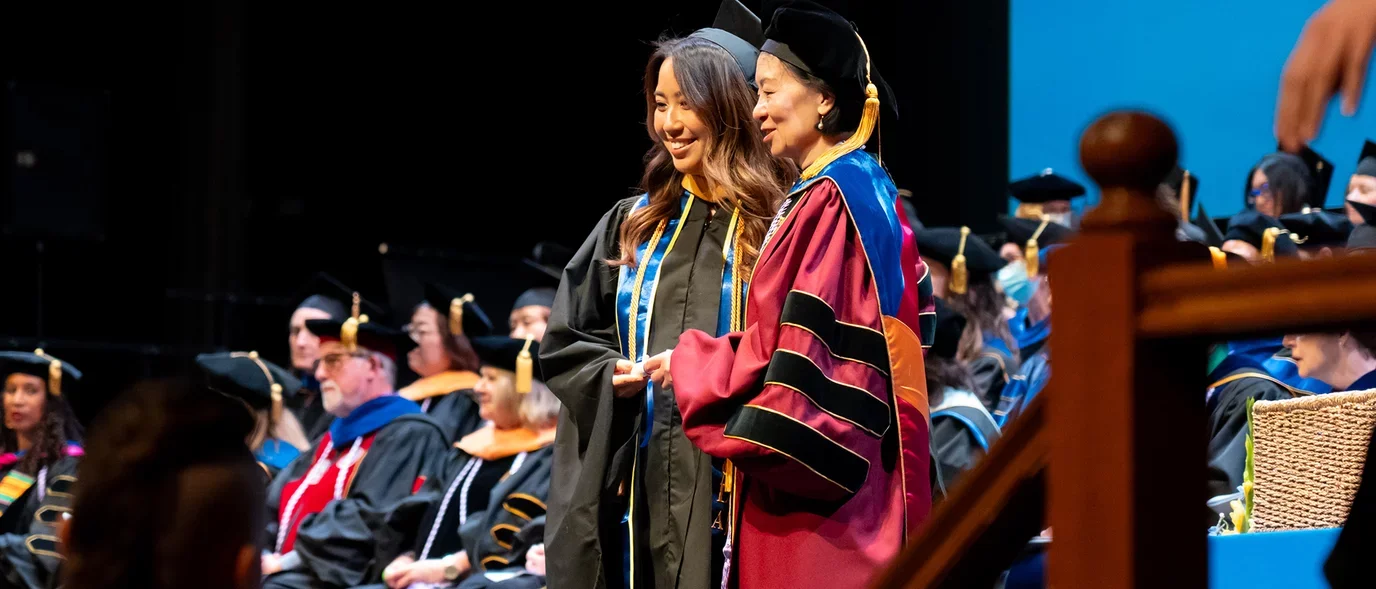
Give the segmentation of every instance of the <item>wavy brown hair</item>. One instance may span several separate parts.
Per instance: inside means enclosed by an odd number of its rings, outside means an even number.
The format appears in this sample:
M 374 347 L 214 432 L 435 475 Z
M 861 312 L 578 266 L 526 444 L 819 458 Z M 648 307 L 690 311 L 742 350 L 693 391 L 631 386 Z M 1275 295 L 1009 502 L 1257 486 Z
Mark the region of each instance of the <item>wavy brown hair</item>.
M 1003 341 L 1016 360 L 1019 354 L 1017 344 L 1002 314 L 1005 303 L 1005 296 L 996 288 L 991 275 L 977 278 L 972 275 L 969 279 L 969 286 L 967 292 L 963 294 L 948 293 L 946 300 L 950 307 L 966 317 L 968 321 L 961 337 L 957 357 L 961 362 L 969 362 L 979 357 L 984 347 L 983 334 L 990 333 Z
M 646 105 L 646 126 L 653 144 L 645 156 L 646 165 L 640 188 L 649 195 L 649 204 L 631 213 L 620 227 L 621 257 L 608 262 L 613 265 L 635 265 L 635 249 L 649 240 L 659 222 L 667 219 L 678 209 L 683 174 L 674 167 L 672 158 L 654 128 L 656 88 L 660 69 L 665 60 L 673 59 L 675 77 L 692 110 L 711 131 L 697 140 L 706 142 L 702 171 L 709 185 L 724 193 L 721 205 L 727 209 L 739 208 L 740 256 L 744 278 L 749 278 L 769 224 L 783 196 L 783 189 L 797 177 L 797 167 L 787 160 L 773 157 L 764 143 L 753 115 L 755 96 L 730 53 L 714 43 L 700 38 L 689 38 L 661 40 L 646 67 L 644 82 Z

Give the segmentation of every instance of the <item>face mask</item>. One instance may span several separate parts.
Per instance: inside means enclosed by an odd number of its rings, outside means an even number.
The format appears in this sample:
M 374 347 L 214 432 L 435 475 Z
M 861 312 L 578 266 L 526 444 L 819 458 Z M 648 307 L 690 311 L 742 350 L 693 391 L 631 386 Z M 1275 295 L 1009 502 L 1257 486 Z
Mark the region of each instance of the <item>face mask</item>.
M 1013 262 L 1000 269 L 996 274 L 996 279 L 1005 294 L 1017 302 L 1019 306 L 1025 306 L 1036 290 L 1036 286 L 1029 278 L 1025 264 L 1021 262 Z
M 1061 225 L 1067 227 L 1073 228 L 1073 212 L 1063 212 L 1065 213 L 1046 214 L 1046 216 L 1050 221 Z

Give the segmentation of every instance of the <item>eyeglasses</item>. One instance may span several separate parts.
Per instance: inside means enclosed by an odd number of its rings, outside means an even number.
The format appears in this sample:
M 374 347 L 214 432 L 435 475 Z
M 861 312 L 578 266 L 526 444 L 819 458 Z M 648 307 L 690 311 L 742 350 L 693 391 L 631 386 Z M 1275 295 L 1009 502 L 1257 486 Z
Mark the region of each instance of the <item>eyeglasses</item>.
M 332 373 L 338 370 L 348 358 L 367 358 L 369 354 L 360 352 L 353 353 L 335 353 L 325 354 L 313 364 L 312 372 L 314 372 L 323 366 L 327 372 Z
M 422 337 L 429 335 L 438 334 L 437 330 L 427 325 L 415 324 L 411 324 L 405 328 L 408 335 L 413 341 L 419 344 Z

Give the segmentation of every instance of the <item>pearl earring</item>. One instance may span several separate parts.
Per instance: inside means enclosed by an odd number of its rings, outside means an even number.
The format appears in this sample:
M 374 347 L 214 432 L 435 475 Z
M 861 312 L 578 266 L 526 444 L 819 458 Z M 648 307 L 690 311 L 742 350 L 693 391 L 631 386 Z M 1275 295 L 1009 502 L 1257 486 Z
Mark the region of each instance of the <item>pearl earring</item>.
M 823 130 L 823 121 L 819 119 L 819 120 L 816 126 L 816 129 L 820 131 Z

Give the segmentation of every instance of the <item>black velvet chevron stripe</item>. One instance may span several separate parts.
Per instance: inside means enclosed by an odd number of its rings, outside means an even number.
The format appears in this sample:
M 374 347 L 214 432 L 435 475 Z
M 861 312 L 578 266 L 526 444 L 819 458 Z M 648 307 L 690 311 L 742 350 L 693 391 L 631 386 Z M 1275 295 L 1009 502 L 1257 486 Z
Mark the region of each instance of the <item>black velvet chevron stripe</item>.
M 745 440 L 769 448 L 790 458 L 852 495 L 864 484 L 868 475 L 869 464 L 863 459 L 819 432 L 799 422 L 774 412 L 746 405 L 728 420 L 724 432 L 726 436 Z
M 874 437 L 880 437 L 887 431 L 889 424 L 888 405 L 863 389 L 831 381 L 808 357 L 778 349 L 772 356 L 765 378 L 765 383 L 782 385 L 803 394 L 819 409 L 858 426 Z
M 833 309 L 818 297 L 799 291 L 793 291 L 786 297 L 780 323 L 796 325 L 810 331 L 823 341 L 834 355 L 846 359 L 861 362 L 874 367 L 887 375 L 889 366 L 887 342 L 880 332 L 838 322 Z

